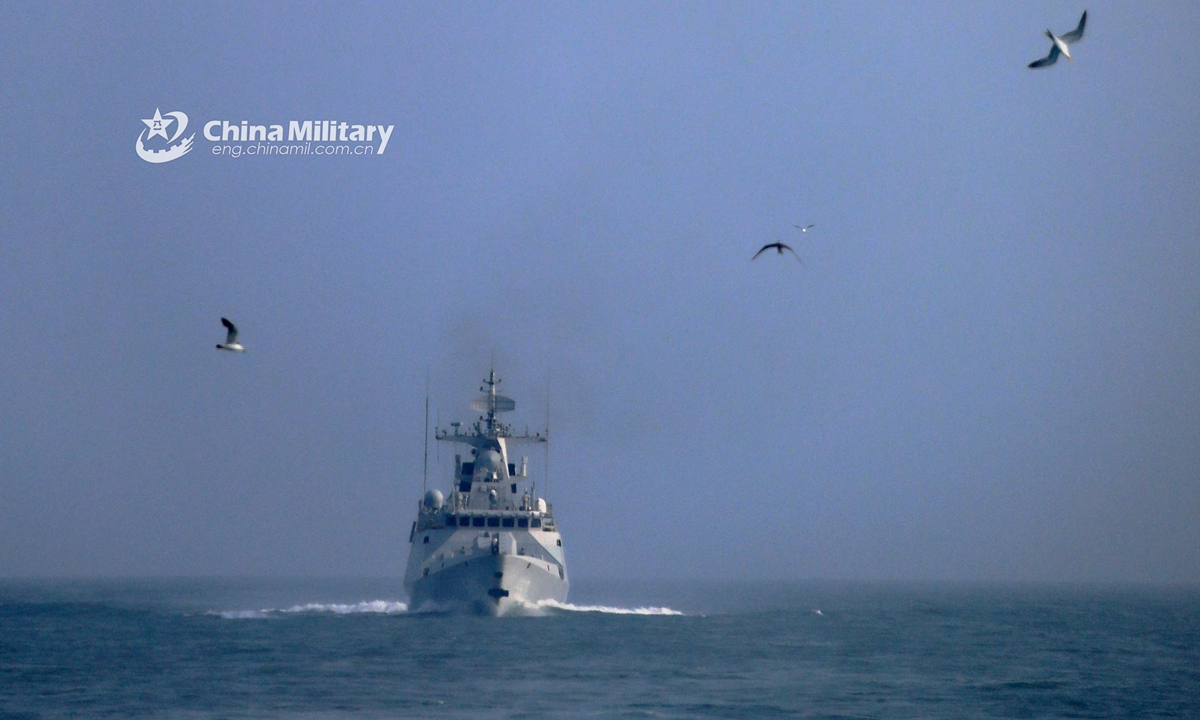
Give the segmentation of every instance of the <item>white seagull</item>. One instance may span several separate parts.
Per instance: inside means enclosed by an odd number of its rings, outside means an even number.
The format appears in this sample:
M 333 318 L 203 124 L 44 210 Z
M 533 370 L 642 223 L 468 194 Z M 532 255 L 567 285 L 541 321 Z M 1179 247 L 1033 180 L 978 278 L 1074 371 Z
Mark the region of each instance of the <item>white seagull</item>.
M 808 229 L 809 229 L 815 226 L 815 224 L 810 224 L 806 226 L 801 226 L 797 225 L 793 227 L 795 227 L 806 233 Z
M 222 316 L 221 321 L 222 325 L 227 329 L 227 335 L 225 343 L 216 344 L 216 349 L 234 352 L 245 352 L 245 348 L 237 342 L 237 337 L 238 331 L 235 325 L 227 319 Z
M 1087 13 L 1085 9 L 1077 26 L 1074 30 L 1057 37 L 1048 28 L 1045 32 L 1053 43 L 1048 55 L 1029 64 L 1029 68 L 1038 68 L 1050 66 L 1056 63 L 1060 54 L 1064 55 L 1070 60 L 1068 45 L 1080 40 L 1083 36 L 1087 18 Z

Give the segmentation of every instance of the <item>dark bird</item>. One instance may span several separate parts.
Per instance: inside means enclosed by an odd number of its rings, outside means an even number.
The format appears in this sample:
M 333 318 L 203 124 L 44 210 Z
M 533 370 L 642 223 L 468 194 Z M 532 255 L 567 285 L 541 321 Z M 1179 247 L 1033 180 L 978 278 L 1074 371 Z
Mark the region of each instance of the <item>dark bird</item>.
M 797 225 L 793 227 L 795 227 L 799 229 L 803 232 L 807 232 L 807 230 L 815 226 L 815 224 L 810 224 L 806 226 L 801 226 Z
M 1044 33 L 1052 40 L 1052 46 L 1048 55 L 1029 64 L 1029 68 L 1038 68 L 1050 66 L 1056 63 L 1060 54 L 1072 59 L 1069 53 L 1068 45 L 1082 39 L 1087 19 L 1087 12 L 1085 9 L 1075 30 L 1056 37 L 1048 28 Z
M 796 258 L 801 265 L 805 265 L 793 248 L 781 242 L 776 242 L 765 245 L 752 257 L 752 261 L 756 259 L 762 254 L 770 249 L 775 249 L 779 255 L 783 254 L 784 250 L 791 252 Z
M 238 331 L 235 325 L 224 317 L 220 319 L 222 324 L 227 330 L 227 335 L 225 343 L 216 344 L 216 349 L 234 352 L 245 352 L 245 348 L 237 342 Z

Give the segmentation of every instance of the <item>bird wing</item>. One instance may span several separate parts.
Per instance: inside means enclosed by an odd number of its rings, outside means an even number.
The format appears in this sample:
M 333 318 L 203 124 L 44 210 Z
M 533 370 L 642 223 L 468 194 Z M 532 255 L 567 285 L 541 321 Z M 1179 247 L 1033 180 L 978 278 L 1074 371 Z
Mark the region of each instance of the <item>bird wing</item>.
M 1049 66 L 1055 64 L 1058 58 L 1061 53 L 1057 45 L 1052 45 L 1048 55 L 1029 64 L 1028 68 L 1039 68 Z
M 784 244 L 780 243 L 781 250 L 780 251 L 782 254 L 782 249 L 786 249 L 791 252 L 800 264 L 804 266 L 803 261 L 793 248 Z
M 777 246 L 777 244 L 769 244 L 763 246 L 752 258 L 753 261 L 764 252 Z
M 1082 15 L 1078 25 L 1074 30 L 1059 36 L 1059 39 L 1068 44 L 1076 42 L 1083 38 L 1087 17 L 1087 11 L 1085 10 Z
M 227 333 L 226 344 L 232 344 L 236 342 L 238 332 L 236 326 L 226 318 L 221 318 L 222 325 L 227 329 Z

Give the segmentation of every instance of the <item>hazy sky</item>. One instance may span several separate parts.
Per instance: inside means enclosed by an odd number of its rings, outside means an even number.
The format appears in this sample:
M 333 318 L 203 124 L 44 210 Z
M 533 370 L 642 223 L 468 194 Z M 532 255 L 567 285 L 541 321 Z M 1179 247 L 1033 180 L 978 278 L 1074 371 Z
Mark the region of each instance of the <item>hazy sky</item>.
M 492 358 L 518 408 L 508 420 L 540 430 L 550 392 L 550 491 L 574 576 L 1200 581 L 1200 4 L 1047 1 L 1000 3 L 463 3 L 241 6 L 216 3 L 6 4 L 1 9 L 0 329 L 8 340 L 0 359 L 0 575 L 401 574 L 420 486 L 426 374 L 436 420 L 463 419 Z M 370 157 L 214 157 L 202 126 L 212 119 L 265 125 L 313 118 L 395 126 L 384 154 Z M 186 112 L 194 151 L 169 163 L 144 163 L 134 145 L 155 110 Z M 1042 30 L 1069 31 L 1087 6 L 1090 23 L 1073 59 L 1036 72 L 1024 66 L 1050 49 Z M 247 354 L 218 353 L 222 315 L 239 323 Z M 806 264 L 772 255 L 749 261 L 762 243 L 790 241 Z M 431 448 L 431 483 L 445 488 L 452 450 Z

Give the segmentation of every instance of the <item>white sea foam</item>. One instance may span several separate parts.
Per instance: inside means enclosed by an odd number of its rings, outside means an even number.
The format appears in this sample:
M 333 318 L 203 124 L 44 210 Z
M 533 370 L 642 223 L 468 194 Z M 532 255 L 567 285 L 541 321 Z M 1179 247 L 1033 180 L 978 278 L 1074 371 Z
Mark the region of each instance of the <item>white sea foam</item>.
M 309 613 L 329 613 L 337 615 L 368 613 L 391 615 L 410 612 L 407 603 L 397 601 L 375 600 L 349 604 L 327 603 L 311 603 L 295 605 L 284 608 L 268 608 L 257 610 L 236 610 L 209 613 L 225 619 L 264 619 L 288 614 Z M 557 611 L 622 615 L 659 616 L 684 616 L 682 612 L 667 607 L 647 606 L 630 608 L 604 605 L 582 605 L 546 600 L 524 605 L 523 609 L 530 614 L 541 615 L 548 611 Z M 513 608 L 516 614 L 523 614 L 520 608 Z
M 569 603 L 562 603 L 550 600 L 536 602 L 536 607 L 575 612 L 589 612 L 626 615 L 661 616 L 683 616 L 684 613 L 665 607 L 652 606 L 648 607 L 625 608 L 621 607 L 598 605 L 577 605 Z
M 395 601 L 375 600 L 349 604 L 332 604 L 311 603 L 283 608 L 269 608 L 258 610 L 246 610 L 224 611 L 211 613 L 226 619 L 259 619 L 268 618 L 283 613 L 331 613 L 341 615 L 360 613 L 395 614 L 408 612 L 408 607 L 406 603 Z
M 327 604 L 311 603 L 303 605 L 296 605 L 282 610 L 281 612 L 291 613 L 310 612 L 328 612 L 336 614 L 372 613 L 389 614 L 403 613 L 409 611 L 406 603 L 395 601 L 375 600 L 349 604 Z
M 269 610 L 240 610 L 236 611 L 222 611 L 208 613 L 220 616 L 225 619 L 259 619 L 268 617 Z

